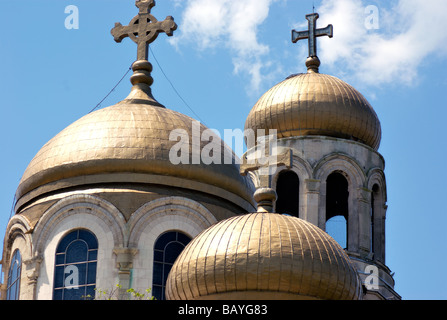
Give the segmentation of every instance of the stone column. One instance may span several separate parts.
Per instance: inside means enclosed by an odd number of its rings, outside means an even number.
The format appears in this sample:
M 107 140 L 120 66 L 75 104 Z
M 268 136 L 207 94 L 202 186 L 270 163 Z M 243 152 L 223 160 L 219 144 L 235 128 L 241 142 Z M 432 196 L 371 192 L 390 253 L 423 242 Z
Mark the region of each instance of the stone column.
M 40 272 L 40 268 L 43 258 L 39 255 L 38 255 L 31 258 L 32 259 L 23 260 L 24 269 L 22 269 L 22 274 L 24 270 L 26 278 L 22 276 L 21 278 L 27 281 L 27 285 L 25 291 L 20 292 L 20 299 L 27 300 L 36 300 L 37 296 L 36 297 L 37 291 L 37 282 Z M 25 286 L 20 286 L 22 288 Z
M 358 227 L 359 231 L 358 238 L 359 243 L 358 244 L 359 254 L 364 257 L 372 258 L 371 251 L 372 253 L 371 242 L 372 237 L 371 230 L 371 190 L 364 188 L 359 188 L 357 195 L 358 219 Z
M 374 253 L 374 260 L 376 260 L 384 262 L 384 254 L 385 238 L 384 240 L 385 235 L 384 231 L 385 223 L 385 216 L 386 206 L 383 202 L 382 197 L 378 197 L 373 200 L 372 206 L 374 214 L 374 230 L 373 239 L 374 247 L 371 249 Z
M 6 298 L 7 284 L 5 283 L 1 284 L 0 285 L 0 300 L 5 300 Z
M 305 189 L 305 206 L 302 218 L 307 221 L 321 228 L 321 222 L 319 218 L 320 214 L 319 215 L 320 197 L 320 180 L 311 179 L 307 179 L 304 181 Z
M 381 229 L 377 231 L 380 232 L 380 238 L 379 236 L 380 242 L 380 251 L 379 251 L 377 259 L 381 261 L 384 265 L 385 263 L 385 228 L 386 214 L 388 207 L 389 206 L 384 203 L 383 204 L 380 216 L 378 219 L 380 228 Z
M 131 288 L 131 271 L 133 267 L 133 260 L 134 256 L 138 253 L 138 249 L 134 248 L 116 248 L 112 251 L 116 254 L 116 266 L 118 270 L 118 275 L 120 288 L 118 292 L 118 299 L 121 300 L 129 298 L 129 293 L 128 295 L 127 290 Z

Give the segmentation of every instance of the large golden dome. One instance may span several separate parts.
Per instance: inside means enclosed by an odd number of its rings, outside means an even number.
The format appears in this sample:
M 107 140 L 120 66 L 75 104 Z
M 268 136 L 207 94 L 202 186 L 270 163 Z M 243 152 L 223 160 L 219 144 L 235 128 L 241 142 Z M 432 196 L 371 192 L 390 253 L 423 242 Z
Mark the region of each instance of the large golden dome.
M 201 151 L 210 141 L 200 141 L 201 134 L 207 128 L 190 117 L 166 108 L 151 98 L 140 99 L 141 91 L 136 90 L 132 97 L 114 105 L 88 114 L 67 127 L 44 145 L 31 161 L 23 175 L 16 193 L 17 200 L 28 193 L 33 195 L 25 198 L 33 198 L 44 192 L 52 191 L 56 188 L 66 188 L 85 183 L 86 179 L 95 175 L 109 175 L 105 182 L 114 182 L 115 174 L 138 173 L 182 178 L 184 187 L 188 188 L 188 180 L 198 181 L 208 185 L 212 185 L 232 193 L 252 203 L 253 186 L 248 178 L 242 177 L 236 164 L 224 164 L 224 148 L 229 148 L 220 139 L 221 145 L 220 154 L 221 164 L 206 164 L 202 161 L 198 164 L 192 164 L 193 141 L 199 141 Z M 189 145 L 186 150 L 189 150 L 188 158 L 190 164 L 173 164 L 170 159 L 170 149 L 181 140 L 176 135 L 170 141 L 170 135 L 173 130 L 185 133 Z M 119 182 L 130 183 L 133 181 L 123 181 L 126 175 L 122 175 Z M 42 191 L 35 190 L 43 186 Z
M 245 124 L 245 129 L 253 129 L 255 133 L 260 129 L 277 129 L 278 138 L 309 135 L 322 135 L 359 141 L 377 150 L 381 139 L 381 128 L 379 120 L 375 112 L 364 96 L 351 86 L 338 78 L 316 72 L 310 72 L 301 74 L 292 75 L 266 92 L 257 102 L 249 114 Z
M 349 258 L 337 242 L 326 233 L 312 224 L 296 217 L 270 213 L 259 212 L 233 217 L 222 221 L 204 231 L 189 243 L 177 259 L 170 272 L 166 287 L 166 297 L 171 300 L 216 299 L 324 299 L 344 300 L 359 299 L 361 287 L 359 277 Z

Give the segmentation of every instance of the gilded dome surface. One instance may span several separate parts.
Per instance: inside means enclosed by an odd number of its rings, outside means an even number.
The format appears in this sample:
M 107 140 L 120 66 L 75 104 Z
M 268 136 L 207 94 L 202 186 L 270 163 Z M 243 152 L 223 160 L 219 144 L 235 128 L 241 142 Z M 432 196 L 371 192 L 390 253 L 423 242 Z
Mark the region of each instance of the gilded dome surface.
M 199 141 L 200 150 L 210 142 L 200 140 L 200 135 L 207 128 L 190 117 L 166 108 L 154 101 L 131 99 L 86 115 L 66 128 L 44 145 L 31 161 L 23 175 L 16 194 L 17 199 L 40 186 L 64 179 L 89 175 L 117 173 L 144 173 L 177 177 L 201 182 L 222 188 L 246 199 L 252 199 L 252 187 L 247 178 L 240 176 L 238 167 L 234 164 L 224 164 L 224 148 L 229 148 L 221 141 L 221 164 L 204 164 L 201 160 L 200 164 L 192 164 L 191 155 L 194 141 Z M 170 149 L 181 140 L 176 134 L 170 141 L 170 133 L 176 129 L 186 134 L 189 164 L 173 164 L 170 159 Z
M 253 107 L 246 120 L 245 129 L 253 129 L 255 133 L 260 129 L 277 129 L 278 138 L 309 135 L 322 135 L 359 141 L 377 150 L 381 139 L 381 128 L 379 120 L 375 112 L 367 100 L 354 87 L 335 77 L 313 72 L 291 76 L 273 87 L 264 94 Z
M 224 220 L 205 230 L 189 243 L 177 259 L 170 272 L 166 287 L 166 297 L 171 300 L 210 299 L 339 299 L 345 300 L 358 299 L 360 295 L 360 280 L 349 258 L 339 244 L 324 231 L 310 223 L 298 218 L 285 215 L 258 212 L 234 217 Z

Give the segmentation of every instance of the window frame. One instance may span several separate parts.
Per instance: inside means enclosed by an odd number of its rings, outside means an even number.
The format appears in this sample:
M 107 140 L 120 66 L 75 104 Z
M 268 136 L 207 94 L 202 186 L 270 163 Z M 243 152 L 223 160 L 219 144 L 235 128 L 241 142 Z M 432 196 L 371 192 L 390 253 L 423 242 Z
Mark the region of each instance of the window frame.
M 6 300 L 19 300 L 20 296 L 20 292 L 22 261 L 20 250 L 16 249 L 13 254 L 8 272 L 8 277 L 6 293 Z M 11 296 L 11 292 L 13 288 L 15 290 L 13 299 Z M 12 278 L 15 273 L 16 277 Z
M 153 256 L 152 283 L 152 291 L 153 295 L 156 299 L 163 300 L 165 299 L 165 293 L 167 277 L 176 259 L 192 239 L 189 235 L 177 230 L 171 230 L 161 234 L 154 243 Z M 166 259 L 167 257 L 166 250 L 168 246 L 174 244 L 179 244 L 183 247 L 173 260 L 172 254 L 168 262 Z M 161 271 L 161 275 L 157 274 Z M 172 239 L 168 240 L 170 236 Z
M 70 231 L 61 238 L 55 252 L 53 284 L 53 300 L 74 300 L 87 299 L 88 295 L 94 296 L 94 290 L 96 286 L 97 278 L 98 248 L 98 240 L 94 233 L 86 229 L 76 229 Z M 76 273 L 78 276 L 77 283 L 72 286 L 66 284 L 67 280 L 72 274 L 74 279 Z M 72 295 L 70 290 L 77 290 L 82 288 L 83 292 L 76 292 Z M 80 245 L 85 247 L 76 249 L 74 245 Z M 86 259 L 76 260 L 81 258 L 84 253 Z M 70 273 L 67 277 L 67 268 Z M 70 297 L 73 299 L 65 299 Z

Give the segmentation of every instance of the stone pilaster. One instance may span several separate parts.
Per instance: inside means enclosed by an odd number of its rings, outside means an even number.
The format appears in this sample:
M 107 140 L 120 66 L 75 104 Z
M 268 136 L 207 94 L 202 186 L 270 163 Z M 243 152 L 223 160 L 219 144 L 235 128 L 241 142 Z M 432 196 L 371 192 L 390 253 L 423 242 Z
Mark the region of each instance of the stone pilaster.
M 22 275 L 21 279 L 27 281 L 27 286 L 21 286 L 21 289 L 25 287 L 25 290 L 22 290 L 20 294 L 20 299 L 25 300 L 35 300 L 36 298 L 37 281 L 40 273 L 40 267 L 43 260 L 42 256 L 38 255 L 31 258 L 32 259 L 23 260 L 23 265 L 25 266 L 24 270 L 22 268 L 22 272 L 24 271 L 25 277 Z
M 303 214 L 303 219 L 319 227 L 319 216 L 320 194 L 320 180 L 311 179 L 307 179 L 304 181 L 305 185 L 305 199 L 306 203 Z
M 359 188 L 357 195 L 359 233 L 358 235 L 359 247 L 358 247 L 360 255 L 372 259 L 372 254 L 371 241 L 372 237 L 371 230 L 371 190 L 364 188 Z
M 118 299 L 125 299 L 129 297 L 127 290 L 131 288 L 131 271 L 133 267 L 133 260 L 134 256 L 138 253 L 138 249 L 134 248 L 115 248 L 113 251 L 116 256 L 116 266 L 118 270 L 118 275 L 120 288 L 118 294 Z

